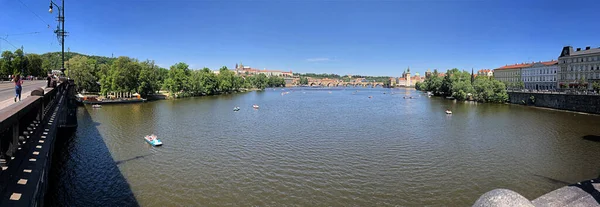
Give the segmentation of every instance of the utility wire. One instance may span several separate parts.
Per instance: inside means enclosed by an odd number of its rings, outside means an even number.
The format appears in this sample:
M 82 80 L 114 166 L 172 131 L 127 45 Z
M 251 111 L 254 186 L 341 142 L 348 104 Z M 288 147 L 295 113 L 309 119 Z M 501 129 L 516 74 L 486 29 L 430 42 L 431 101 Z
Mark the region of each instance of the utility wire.
M 7 34 L 4 36 L 18 36 L 23 35 L 36 34 L 43 33 L 39 31 L 37 31 L 35 32 L 20 33 L 12 34 Z
M 48 28 L 50 28 L 50 24 L 49 24 L 38 15 L 32 10 L 24 3 L 20 0 L 18 1 L 23 5 L 32 13 L 36 16 L 43 22 L 47 25 Z
M 10 42 L 4 38 L 0 37 L 0 39 L 4 40 L 5 41 L 15 48 L 15 49 L 19 49 L 19 48 L 15 46 Z

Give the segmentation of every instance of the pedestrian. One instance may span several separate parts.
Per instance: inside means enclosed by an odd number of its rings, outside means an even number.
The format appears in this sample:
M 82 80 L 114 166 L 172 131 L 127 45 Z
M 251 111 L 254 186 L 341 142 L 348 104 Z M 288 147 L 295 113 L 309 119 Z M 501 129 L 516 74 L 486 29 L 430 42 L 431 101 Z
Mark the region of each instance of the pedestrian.
M 12 76 L 14 77 L 13 81 L 15 82 L 15 90 L 16 94 L 15 95 L 14 102 L 17 102 L 17 97 L 20 102 L 21 98 L 21 95 L 23 79 L 22 81 L 19 74 L 15 75 L 17 76 Z

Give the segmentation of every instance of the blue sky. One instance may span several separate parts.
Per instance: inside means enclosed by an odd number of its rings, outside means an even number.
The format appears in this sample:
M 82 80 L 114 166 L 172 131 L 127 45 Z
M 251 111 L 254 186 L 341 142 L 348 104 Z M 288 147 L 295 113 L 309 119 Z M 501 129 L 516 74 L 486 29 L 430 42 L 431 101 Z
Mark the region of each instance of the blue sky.
M 486 0 L 424 0 L 372 1 L 354 0 L 350 1 L 336 0 L 318 1 L 314 0 L 212 1 L 170 0 L 66 0 L 66 29 L 70 34 L 66 40 L 66 47 L 75 52 L 106 56 L 128 56 L 140 59 L 154 59 L 160 66 L 167 67 L 177 62 L 186 62 L 193 68 L 209 67 L 214 70 L 224 65 L 232 68 L 239 61 L 252 67 L 302 72 L 399 76 L 409 66 L 413 72 L 423 72 L 429 68 L 446 69 L 450 68 L 471 69 L 494 68 L 513 63 L 556 59 L 564 45 L 600 47 L 600 1 Z M 55 13 L 48 14 L 49 0 L 0 0 L 0 35 L 16 47 L 24 46 L 25 52 L 40 53 L 61 50 L 52 31 L 56 26 Z M 0 39 L 1 50 L 15 49 L 12 45 Z M 14 35 L 31 32 L 41 32 L 36 34 Z

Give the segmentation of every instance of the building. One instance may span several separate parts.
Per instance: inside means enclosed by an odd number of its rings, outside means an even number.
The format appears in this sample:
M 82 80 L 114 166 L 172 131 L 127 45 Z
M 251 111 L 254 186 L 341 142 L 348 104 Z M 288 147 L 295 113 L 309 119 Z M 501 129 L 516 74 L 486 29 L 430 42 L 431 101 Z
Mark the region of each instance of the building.
M 482 70 L 478 70 L 477 74 L 474 76 L 482 76 L 493 77 L 493 70 L 489 69 L 480 69 Z
M 521 78 L 521 69 L 531 67 L 532 64 L 528 63 L 522 63 L 520 64 L 508 65 L 498 68 L 493 71 L 493 77 L 497 80 L 507 83 L 517 83 L 522 81 Z
M 525 89 L 536 90 L 553 90 L 557 88 L 557 83 L 556 79 L 558 68 L 558 61 L 552 60 L 553 61 L 539 62 L 533 63 L 531 67 L 523 68 L 521 72 L 521 77 L 524 84 Z
M 566 88 L 578 88 L 582 84 L 590 90 L 593 82 L 600 82 L 600 48 L 592 48 L 588 46 L 582 51 L 580 47 L 575 50 L 570 46 L 564 47 L 560 56 L 558 59 L 558 66 L 559 68 L 557 76 L 557 87 Z
M 236 63 L 236 68 L 234 71 L 239 75 L 253 75 L 264 74 L 269 77 L 271 76 L 286 77 L 293 77 L 293 72 L 290 70 L 289 72 L 285 71 L 275 70 L 271 70 L 263 69 L 263 70 L 251 68 L 250 66 L 244 66 L 241 62 L 238 66 Z
M 410 69 L 409 67 L 405 72 L 403 72 L 402 76 L 397 78 L 391 78 L 393 79 L 391 84 L 392 86 L 401 87 L 412 87 L 418 82 L 422 82 L 426 79 L 423 77 L 422 78 L 418 72 L 413 76 L 411 76 Z
M 429 78 L 431 76 L 432 72 L 431 73 L 430 69 L 427 69 L 426 73 L 425 71 L 425 78 Z

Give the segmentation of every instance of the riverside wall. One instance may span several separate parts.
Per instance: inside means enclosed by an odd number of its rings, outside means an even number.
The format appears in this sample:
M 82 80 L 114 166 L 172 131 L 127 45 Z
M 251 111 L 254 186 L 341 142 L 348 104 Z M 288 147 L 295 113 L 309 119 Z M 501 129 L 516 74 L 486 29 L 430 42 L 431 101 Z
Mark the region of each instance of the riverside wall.
M 508 92 L 509 98 L 509 102 L 515 104 L 521 104 L 539 107 L 543 107 L 557 109 L 589 113 L 600 114 L 600 96 L 596 95 L 585 95 L 563 94 L 552 94 L 538 93 L 516 92 Z

